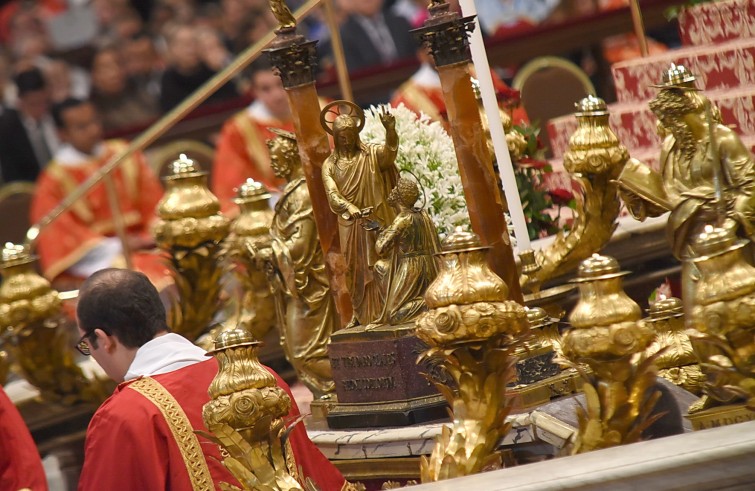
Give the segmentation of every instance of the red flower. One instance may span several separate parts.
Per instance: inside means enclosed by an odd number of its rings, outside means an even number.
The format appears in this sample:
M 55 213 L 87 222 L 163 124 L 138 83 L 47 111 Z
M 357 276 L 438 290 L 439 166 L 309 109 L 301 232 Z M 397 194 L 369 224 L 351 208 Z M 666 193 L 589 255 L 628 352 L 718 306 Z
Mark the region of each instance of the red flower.
M 509 107 L 515 107 L 519 105 L 521 100 L 521 94 L 518 90 L 511 88 L 507 86 L 497 86 L 496 89 L 496 94 L 500 102 L 505 105 Z
M 548 191 L 548 192 L 554 204 L 558 206 L 568 206 L 570 202 L 574 197 L 572 192 L 566 189 L 562 188 L 559 188 Z

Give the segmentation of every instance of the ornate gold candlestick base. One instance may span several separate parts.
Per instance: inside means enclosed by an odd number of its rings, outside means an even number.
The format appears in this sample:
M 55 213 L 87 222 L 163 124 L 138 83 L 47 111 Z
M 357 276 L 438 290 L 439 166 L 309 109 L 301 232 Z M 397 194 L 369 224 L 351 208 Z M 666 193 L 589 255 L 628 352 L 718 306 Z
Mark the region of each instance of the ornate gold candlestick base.
M 248 252 L 248 248 L 255 250 L 269 249 L 272 241 L 270 234 L 273 212 L 269 204 L 270 194 L 266 187 L 250 178 L 239 187 L 238 194 L 234 201 L 241 211 L 230 227 L 230 232 L 224 243 L 225 250 L 223 254 L 233 262 L 233 272 L 238 284 L 238 295 L 236 311 L 233 317 L 226 322 L 226 327 L 215 328 L 208 334 L 205 348 L 209 349 L 213 339 L 217 337 L 223 329 L 227 330 L 234 326 L 239 326 L 250 332 L 254 339 L 261 340 L 276 325 L 275 304 L 266 272 L 260 262 L 256 262 Z
M 706 396 L 701 402 L 690 407 L 690 417 L 699 420 L 697 410 L 709 409 L 715 405 L 738 405 L 742 402 L 755 414 L 755 307 L 755 268 L 745 260 L 744 253 L 752 243 L 736 238 L 734 221 L 727 220 L 723 227 L 706 226 L 704 231 L 693 238 L 692 243 L 693 256 L 691 262 L 700 272 L 694 290 L 691 316 L 691 329 L 688 333 L 701 360 L 701 365 L 707 379 L 703 389 Z M 744 416 L 724 418 L 720 415 L 727 413 L 723 407 L 720 414 L 709 420 L 703 417 L 703 421 L 734 422 Z
M 70 405 L 85 402 L 98 404 L 107 397 L 111 388 L 105 381 L 87 379 L 75 362 L 72 346 L 75 341 L 70 338 L 67 328 L 67 320 L 61 310 L 61 303 L 58 292 L 52 289 L 48 281 L 36 273 L 35 266 L 36 260 L 26 248 L 9 243 L 3 249 L 0 258 L 0 272 L 4 281 L 0 287 L 0 333 L 10 341 L 7 346 L 22 376 L 39 390 L 43 401 Z M 0 365 L 5 361 L 0 358 Z
M 528 332 L 527 315 L 522 305 L 508 299 L 507 285 L 488 268 L 486 261 L 487 249 L 474 234 L 458 232 L 444 240 L 441 256 L 443 267 L 435 281 L 429 286 L 425 298 L 429 310 L 417 319 L 417 335 L 431 347 L 420 357 L 440 366 L 450 377 L 449 382 L 435 381 L 436 385 L 452 407 L 454 421 L 452 425 L 443 429 L 430 457 L 422 457 L 420 462 L 422 482 L 429 482 L 477 473 L 485 469 L 502 467 L 502 457 L 497 451 L 497 444 L 508 429 L 505 419 L 511 408 L 506 388 L 515 378 L 516 357 L 514 353 L 522 335 Z
M 651 304 L 649 311 L 649 317 L 643 320 L 647 325 L 655 330 L 656 338 L 646 351 L 646 355 L 653 355 L 663 350 L 656 359 L 656 365 L 659 369 L 658 375 L 694 394 L 701 396 L 705 377 L 702 372 L 690 338 L 685 330 L 682 300 L 672 297 L 662 298 Z
M 229 219 L 220 214 L 220 203 L 207 187 L 207 173 L 201 171 L 197 163 L 182 154 L 172 165 L 172 172 L 165 180 L 167 188 L 165 195 L 158 205 L 157 213 L 160 218 L 153 229 L 158 246 L 169 254 L 179 298 L 170 313 L 169 323 L 173 331 L 195 341 L 209 326 L 220 307 L 220 294 L 222 287 L 222 277 L 226 269 L 222 262 L 223 252 L 221 243 L 228 233 Z
M 261 365 L 255 352 L 259 343 L 243 328 L 223 332 L 215 341 L 215 348 L 211 353 L 218 359 L 219 371 L 208 390 L 212 400 L 203 407 L 203 419 L 211 434 L 202 434 L 225 450 L 223 463 L 246 489 L 251 490 L 291 491 L 304 489 L 298 481 L 298 471 L 290 445 L 284 442 L 285 425 L 282 419 L 291 409 L 291 400 L 284 390 L 278 387 L 272 374 Z M 235 489 L 227 484 L 224 489 Z
M 590 367 L 593 374 L 584 374 L 585 381 L 583 388 L 587 403 L 585 410 L 578 410 L 579 431 L 574 443 L 573 454 L 639 441 L 643 430 L 657 418 L 651 412 L 661 393 L 648 390 L 655 384 L 656 372 L 652 356 L 637 363 L 632 358 L 646 349 L 654 338 L 654 332 L 640 321 L 641 313 L 639 306 L 624 293 L 620 279 L 625 273 L 621 272 L 615 259 L 595 254 L 579 266 L 577 283 L 580 289 L 580 299 L 569 317 L 572 328 L 563 338 L 563 353 L 573 367 L 579 369 L 579 364 L 584 363 Z
M 532 337 L 515 351 L 518 361 L 516 366 L 517 384 L 507 389 L 507 396 L 512 402 L 512 412 L 522 412 L 539 406 L 548 402 L 554 398 L 571 394 L 579 391 L 582 385 L 578 372 L 573 369 L 562 370 L 555 360 L 556 356 L 560 353 L 561 337 L 557 326 L 558 319 L 550 317 L 543 308 L 534 307 L 526 309 Z

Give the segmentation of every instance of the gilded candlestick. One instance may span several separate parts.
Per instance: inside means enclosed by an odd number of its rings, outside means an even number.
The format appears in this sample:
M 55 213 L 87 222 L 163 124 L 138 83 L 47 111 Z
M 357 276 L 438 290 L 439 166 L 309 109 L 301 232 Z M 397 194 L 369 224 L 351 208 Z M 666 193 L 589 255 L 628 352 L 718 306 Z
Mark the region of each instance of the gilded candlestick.
M 506 386 L 515 379 L 514 368 L 517 359 L 512 353 L 529 329 L 526 312 L 523 306 L 509 298 L 507 285 L 487 265 L 488 246 L 483 246 L 479 238 L 473 234 L 458 232 L 446 238 L 440 255 L 442 267 L 435 281 L 428 287 L 425 298 L 429 310 L 421 315 L 416 322 L 418 336 L 431 347 L 420 357 L 437 360 L 453 379 L 453 387 L 436 381 L 436 385 L 452 407 L 454 422 L 443 429 L 430 456 L 420 460 L 422 482 L 429 482 L 477 473 L 486 468 L 502 466 L 501 457 L 496 451 L 498 442 L 508 429 L 505 419 L 511 408 L 511 403 L 506 396 Z
M 193 341 L 206 331 L 221 306 L 220 293 L 223 286 L 222 277 L 226 270 L 223 259 L 222 242 L 228 234 L 230 220 L 221 214 L 219 201 L 209 190 L 207 184 L 207 173 L 202 171 L 195 161 L 183 155 L 172 163 L 172 173 L 165 178 L 166 193 L 158 204 L 157 213 L 160 219 L 155 225 L 154 233 L 158 246 L 168 254 L 179 297 L 170 312 L 169 323 L 173 331 L 183 335 Z
M 649 316 L 642 321 L 656 332 L 656 338 L 644 353 L 651 355 L 663 350 L 656 358 L 656 365 L 659 370 L 658 375 L 694 394 L 701 396 L 705 377 L 702 372 L 690 337 L 686 331 L 682 301 L 674 297 L 663 297 L 651 304 L 648 312 Z
M 641 308 L 623 292 L 621 277 L 628 273 L 621 272 L 616 259 L 595 254 L 579 264 L 577 281 L 580 291 L 580 298 L 569 317 L 572 328 L 564 335 L 562 347 L 564 355 L 575 369 L 584 363 L 591 368 L 592 374 L 583 373 L 585 380 L 583 387 L 586 400 L 586 409 L 578 408 L 579 431 L 574 443 L 573 454 L 639 441 L 643 430 L 655 420 L 650 414 L 661 393 L 648 391 L 655 383 L 656 371 L 652 357 L 636 362 L 632 361 L 635 355 L 645 350 L 654 339 L 655 333 L 640 321 Z
M 535 253 L 535 258 L 538 268 L 524 271 L 520 281 L 523 287 L 530 286 L 535 292 L 542 283 L 575 269 L 582 260 L 599 251 L 607 244 L 616 228 L 620 205 L 615 182 L 629 158 L 628 151 L 618 140 L 608 123 L 609 114 L 604 100 L 589 95 L 576 104 L 578 127 L 570 139 L 568 151 L 564 155 L 564 167 L 579 186 L 575 193 L 576 205 L 574 221 L 569 233 L 559 232 L 552 244 L 546 248 Z
M 230 226 L 230 232 L 224 243 L 224 254 L 233 264 L 233 272 L 237 282 L 238 295 L 236 312 L 233 318 L 226 323 L 225 329 L 236 325 L 250 332 L 255 339 L 262 339 L 276 324 L 274 300 L 263 264 L 255 261 L 248 251 L 250 247 L 255 251 L 269 249 L 272 241 L 270 230 L 274 213 L 269 204 L 270 194 L 266 187 L 250 178 L 240 186 L 234 201 L 239 207 L 240 213 Z M 215 339 L 224 328 L 215 328 L 208 335 L 208 339 Z
M 317 64 L 316 41 L 308 41 L 303 36 L 296 34 L 296 26 L 282 21 L 281 26 L 276 32 L 276 38 L 269 49 L 265 50 L 280 76 L 288 96 L 306 182 L 310 197 L 319 240 L 322 248 L 331 288 L 342 323 L 346 324 L 352 317 L 350 294 L 347 287 L 345 275 L 346 266 L 341 249 L 337 218 L 331 213 L 322 179 L 322 165 L 330 153 L 330 145 L 327 134 L 320 123 L 320 103 L 315 84 L 315 68 Z M 271 2 L 275 13 L 277 2 Z
M 105 381 L 87 379 L 74 361 L 73 340 L 69 336 L 66 318 L 61 309 L 61 302 L 58 292 L 52 289 L 50 283 L 36 272 L 36 258 L 23 246 L 6 243 L 0 257 L 0 273 L 3 279 L 0 290 L 0 341 L 5 340 L 6 347 L 20 370 L 20 374 L 31 384 L 39 389 L 41 397 L 46 401 L 70 405 L 81 402 L 98 403 L 107 398 L 109 386 Z
M 710 400 L 702 408 L 716 404 L 735 404 L 743 402 L 750 410 L 750 420 L 755 418 L 755 344 L 755 268 L 745 260 L 744 253 L 750 242 L 736 238 L 734 222 L 728 220 L 724 227 L 707 226 L 704 231 L 695 237 L 692 243 L 693 256 L 690 260 L 699 270 L 700 277 L 695 287 L 690 326 L 699 332 L 690 331 L 690 336 L 699 348 L 703 370 L 708 378 L 703 390 Z
M 208 390 L 211 400 L 203 408 L 203 421 L 211 434 L 201 434 L 222 447 L 225 452 L 223 463 L 247 490 L 265 489 L 285 491 L 304 490 L 298 480 L 298 470 L 290 444 L 283 439 L 286 428 L 282 418 L 291 410 L 291 400 L 284 390 L 277 386 L 274 376 L 260 363 L 256 353 L 259 344 L 245 329 L 234 329 L 221 333 L 215 340 L 215 348 L 210 353 L 218 359 L 219 369 Z

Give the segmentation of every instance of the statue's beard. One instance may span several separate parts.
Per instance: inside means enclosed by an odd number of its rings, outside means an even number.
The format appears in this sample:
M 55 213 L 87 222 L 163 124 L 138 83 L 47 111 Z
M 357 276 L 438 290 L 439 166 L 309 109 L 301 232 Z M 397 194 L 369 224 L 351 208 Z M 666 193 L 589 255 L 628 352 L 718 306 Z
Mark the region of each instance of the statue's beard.
M 677 147 L 686 160 L 691 160 L 694 156 L 696 152 L 697 142 L 694 136 L 685 123 L 681 121 L 676 120 L 674 121 L 667 121 L 664 125 L 669 132 L 674 136 Z

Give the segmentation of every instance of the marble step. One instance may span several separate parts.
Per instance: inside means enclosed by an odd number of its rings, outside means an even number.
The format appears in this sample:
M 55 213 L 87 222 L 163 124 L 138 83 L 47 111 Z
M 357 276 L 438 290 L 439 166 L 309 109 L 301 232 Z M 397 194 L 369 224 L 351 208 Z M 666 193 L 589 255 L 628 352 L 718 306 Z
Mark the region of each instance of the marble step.
M 612 73 L 615 84 L 618 103 L 640 102 L 653 98 L 657 91 L 652 85 L 661 83 L 663 74 L 672 63 L 683 65 L 697 77 L 697 87 L 706 91 L 716 90 L 733 89 L 755 84 L 755 38 L 747 38 L 716 45 L 688 47 L 652 56 L 619 62 L 612 66 Z
M 714 2 L 707 2 L 684 9 L 678 17 L 680 38 L 685 46 L 698 46 L 722 43 L 733 40 L 751 37 L 755 37 L 755 0 L 721 0 Z

